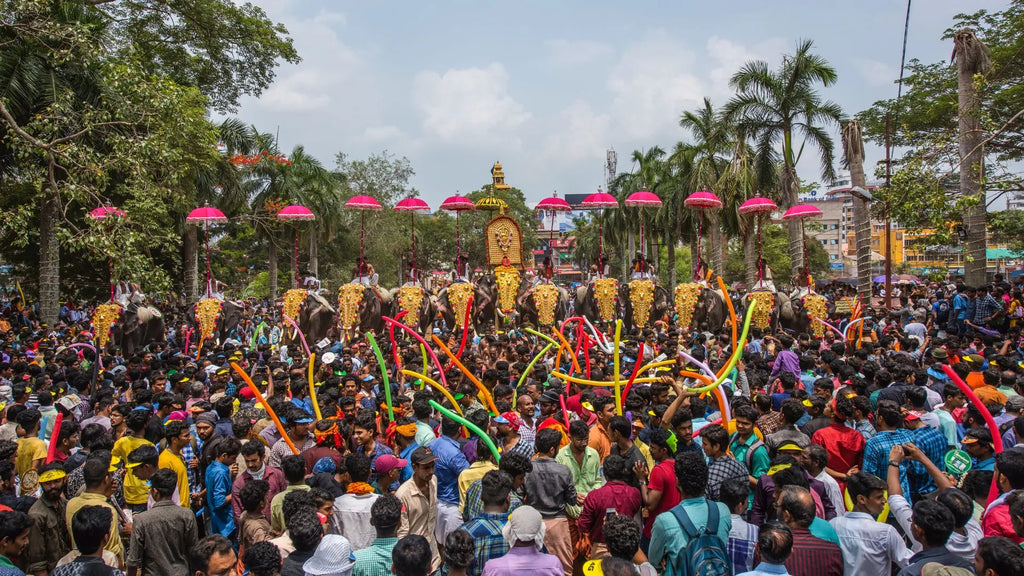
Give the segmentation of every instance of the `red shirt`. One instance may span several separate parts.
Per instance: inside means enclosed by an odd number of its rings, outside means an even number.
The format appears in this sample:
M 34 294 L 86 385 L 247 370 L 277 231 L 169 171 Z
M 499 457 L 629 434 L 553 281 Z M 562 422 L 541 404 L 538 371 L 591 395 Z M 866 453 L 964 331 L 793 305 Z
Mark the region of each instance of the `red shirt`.
M 644 535 L 650 538 L 653 524 L 658 514 L 667 511 L 681 502 L 681 496 L 678 491 L 673 459 L 667 459 L 657 464 L 651 471 L 648 483 L 648 489 L 662 491 L 662 496 L 658 505 L 649 515 L 644 524 Z
M 826 427 L 815 432 L 812 438 L 813 443 L 823 446 L 829 454 L 828 467 L 840 473 L 845 473 L 854 466 L 859 466 L 862 462 L 866 443 L 861 433 L 855 429 L 849 427 L 842 423 L 833 423 Z M 841 484 L 840 488 L 841 492 L 844 488 Z
M 605 541 L 603 528 L 606 512 L 611 509 L 617 513 L 632 517 L 642 508 L 642 498 L 639 490 L 621 481 L 611 481 L 603 486 L 588 493 L 584 501 L 581 514 L 577 520 L 577 526 L 581 534 L 589 534 L 592 542 L 601 543 Z

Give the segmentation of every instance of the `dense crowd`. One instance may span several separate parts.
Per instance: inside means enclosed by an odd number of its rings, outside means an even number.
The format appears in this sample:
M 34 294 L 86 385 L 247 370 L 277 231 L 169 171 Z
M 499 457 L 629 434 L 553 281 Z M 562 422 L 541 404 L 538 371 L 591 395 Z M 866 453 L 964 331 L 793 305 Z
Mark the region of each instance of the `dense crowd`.
M 920 286 L 901 295 L 889 311 L 875 306 L 865 330 L 854 339 L 754 328 L 731 370 L 731 329 L 705 334 L 666 322 L 624 337 L 618 354 L 595 339 L 576 340 L 584 331 L 566 330 L 569 352 L 521 330 L 470 337 L 456 366 L 434 345 L 439 368 L 417 341 L 380 335 L 384 365 L 363 340 L 326 343 L 312 362 L 302 349 L 241 331 L 221 344 L 190 342 L 174 321 L 166 339 L 133 356 L 93 352 L 86 314 L 68 315 L 55 327 L 40 325 L 14 302 L 5 303 L 0 332 L 0 576 L 186 576 L 389 576 L 510 576 L 525 569 L 539 576 L 777 574 L 803 575 L 1024 575 L 1024 318 L 1019 288 L 999 278 L 990 286 Z M 647 369 L 622 398 L 614 395 L 639 367 L 677 357 L 676 364 Z M 712 393 L 699 393 L 701 363 L 723 383 Z M 450 350 L 460 350 L 460 333 L 435 330 Z

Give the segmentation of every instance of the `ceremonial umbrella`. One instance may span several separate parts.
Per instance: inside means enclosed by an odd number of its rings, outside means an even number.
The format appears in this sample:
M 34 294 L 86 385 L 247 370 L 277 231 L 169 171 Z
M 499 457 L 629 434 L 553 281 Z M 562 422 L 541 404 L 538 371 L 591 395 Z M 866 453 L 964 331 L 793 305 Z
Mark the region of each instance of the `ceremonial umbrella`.
M 426 214 L 430 212 L 430 207 L 423 199 L 416 197 L 412 197 L 401 200 L 397 203 L 394 209 L 398 211 L 408 212 L 410 214 L 411 234 L 412 259 L 413 269 L 416 272 L 416 254 L 415 231 L 415 213 Z
M 360 225 L 360 241 L 359 264 L 359 274 L 361 277 L 363 273 L 364 257 L 364 242 L 365 220 L 365 212 L 370 211 L 378 211 L 382 210 L 382 206 L 377 200 L 370 196 L 364 195 L 359 195 L 353 197 L 346 202 L 344 207 L 348 209 L 358 210 L 361 214 Z
M 777 210 L 778 206 L 771 200 L 765 197 L 755 196 L 744 202 L 738 209 L 739 213 L 745 215 L 754 215 L 755 219 L 757 254 L 758 276 L 758 286 L 763 281 L 764 271 L 764 263 L 762 257 L 761 222 L 761 216 L 765 214 L 769 214 Z
M 110 206 L 102 206 L 91 210 L 88 216 L 92 221 L 105 221 L 111 218 L 118 217 L 122 217 L 127 216 L 125 212 L 118 208 Z M 113 302 L 115 293 L 114 282 L 114 262 L 112 254 L 108 259 L 109 269 L 110 298 Z
M 212 278 L 210 265 L 209 242 L 209 224 L 212 222 L 226 222 L 228 218 L 218 209 L 213 207 L 205 206 L 192 210 L 186 219 L 186 222 L 198 224 L 203 223 L 205 233 L 206 273 L 206 298 L 212 297 Z
M 466 197 L 458 195 L 454 195 L 447 198 L 443 201 L 440 207 L 442 210 L 451 211 L 456 213 L 456 237 L 457 249 L 456 262 L 457 268 L 462 255 L 459 225 L 459 216 L 462 211 L 470 211 L 475 209 L 476 207 L 472 200 Z M 462 270 L 455 270 L 459 276 L 463 276 Z
M 624 205 L 628 207 L 636 207 L 640 208 L 640 248 L 641 256 L 645 256 L 645 249 L 646 241 L 644 233 L 644 208 L 649 207 L 662 207 L 662 200 L 654 193 L 644 190 L 633 192 L 624 200 Z
M 599 210 L 598 215 L 599 226 L 598 251 L 598 278 L 603 275 L 602 251 L 603 247 L 603 209 L 617 209 L 619 206 L 618 201 L 613 195 L 603 192 L 599 186 L 598 191 L 587 196 L 581 204 L 581 208 L 588 210 Z
M 806 239 L 804 235 L 804 220 L 809 218 L 822 216 L 822 211 L 814 205 L 806 204 L 800 204 L 792 207 L 785 212 L 782 217 L 784 221 L 796 220 L 800 220 L 801 230 L 801 239 L 803 247 L 804 273 L 805 272 L 808 288 L 811 288 L 811 277 L 809 269 L 809 263 Z
M 555 216 L 555 212 L 564 212 L 571 211 L 571 207 L 564 199 L 557 197 L 557 193 L 550 197 L 545 198 L 538 203 L 535 210 L 548 210 L 551 214 L 551 227 L 549 231 L 549 248 L 551 255 L 553 266 L 553 254 L 554 256 L 553 243 Z M 550 270 L 545 270 L 545 271 L 550 281 Z
M 701 246 L 703 234 L 704 216 L 704 210 L 716 210 L 722 208 L 722 201 L 713 193 L 709 191 L 704 190 L 691 193 L 684 201 L 684 205 L 688 208 L 697 210 L 699 215 L 697 242 L 697 261 L 694 267 L 694 275 L 695 281 L 699 281 L 703 264 Z
M 295 287 L 299 289 L 299 274 L 298 270 L 299 248 L 299 242 L 297 228 L 298 221 L 310 221 L 315 220 L 315 216 L 307 207 L 300 205 L 290 205 L 281 209 L 277 215 L 277 219 L 283 221 L 291 221 L 293 224 L 294 237 L 293 270 Z

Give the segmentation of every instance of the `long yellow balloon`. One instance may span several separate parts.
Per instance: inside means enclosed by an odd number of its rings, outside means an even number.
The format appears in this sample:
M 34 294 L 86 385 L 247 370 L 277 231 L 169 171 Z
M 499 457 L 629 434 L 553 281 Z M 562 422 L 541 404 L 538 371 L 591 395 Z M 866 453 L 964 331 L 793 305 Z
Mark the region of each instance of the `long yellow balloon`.
M 737 346 L 727 363 L 719 373 L 714 383 L 707 386 L 696 388 L 691 388 L 690 391 L 700 393 L 707 392 L 722 384 L 726 378 L 726 375 L 732 370 L 739 359 L 746 342 L 753 313 L 757 304 L 757 300 L 751 300 L 747 310 L 743 328 L 741 336 Z
M 551 375 L 563 380 L 574 383 L 592 386 L 601 386 L 606 387 L 615 385 L 615 382 L 590 380 L 571 376 L 558 372 L 552 372 Z M 644 378 L 638 378 L 634 380 L 634 383 L 653 383 L 662 381 L 660 377 L 646 377 Z
M 436 335 L 432 335 L 432 339 L 458 368 L 463 372 L 478 389 L 483 396 L 489 408 L 495 416 L 500 414 L 495 405 L 492 397 L 490 393 L 487 389 L 461 362 Z
M 450 392 L 437 382 L 424 375 L 415 372 L 410 370 L 402 369 L 401 373 L 405 375 L 420 379 L 433 387 L 442 393 L 452 404 L 455 409 L 461 414 L 463 414 L 461 408 Z
M 621 416 L 623 412 L 622 407 L 621 391 L 620 356 L 620 348 L 622 320 L 618 318 L 616 325 L 614 336 L 613 364 L 614 366 L 614 396 L 616 409 L 616 413 Z
M 322 417 L 316 394 L 315 386 L 313 376 L 316 353 L 312 352 L 309 358 L 308 377 L 309 391 L 317 421 L 323 418 Z

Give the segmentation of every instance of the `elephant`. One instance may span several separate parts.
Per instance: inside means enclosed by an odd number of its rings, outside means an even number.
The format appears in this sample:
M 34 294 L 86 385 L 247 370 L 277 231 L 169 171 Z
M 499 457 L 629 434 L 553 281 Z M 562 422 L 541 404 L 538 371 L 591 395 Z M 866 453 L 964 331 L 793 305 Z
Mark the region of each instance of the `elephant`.
M 321 294 L 313 291 L 307 291 L 306 297 L 295 320 L 306 339 L 308 345 L 312 346 L 318 341 L 328 336 L 334 326 L 334 321 L 336 310 Z M 290 326 L 284 331 L 283 342 L 290 346 L 296 338 L 293 330 Z
M 496 297 L 494 292 L 493 279 L 489 282 L 485 276 L 473 285 L 473 303 L 471 313 L 471 323 L 478 332 L 482 332 L 487 321 L 493 322 L 495 306 L 494 302 Z M 458 311 L 454 310 L 452 304 L 449 300 L 448 293 L 456 283 L 438 291 L 434 301 L 437 313 L 449 330 L 454 330 L 456 325 L 456 313 L 461 317 L 465 314 L 464 310 Z
M 165 337 L 165 325 L 161 312 L 154 307 L 137 304 L 133 302 L 122 309 L 120 317 L 111 330 L 113 344 L 121 349 L 121 354 L 125 357 L 130 357 L 152 343 L 162 341 Z
M 803 307 L 801 297 L 795 297 L 780 291 L 775 293 L 774 302 L 769 319 L 771 331 L 780 329 L 796 334 L 803 333 L 809 333 L 812 321 Z M 743 315 L 749 303 L 750 298 L 749 293 L 742 301 L 742 310 L 737 310 L 737 315 Z
M 697 304 L 695 308 L 691 327 L 695 330 L 716 333 L 724 327 L 728 318 L 728 310 L 725 300 L 726 296 L 719 290 L 708 287 L 703 287 Z
M 343 340 L 347 340 L 355 336 L 356 331 L 362 332 L 371 331 L 379 333 L 384 329 L 384 323 L 383 316 L 386 311 L 386 305 L 376 289 L 356 283 L 350 283 L 342 286 L 339 292 L 339 302 L 337 307 L 339 316 L 339 326 Z M 350 294 L 359 293 L 361 287 L 361 299 L 356 306 L 349 298 Z
M 667 290 L 662 286 L 655 284 L 648 323 L 664 318 L 670 313 L 672 305 L 672 300 Z M 633 306 L 632 298 L 630 296 L 630 283 L 625 283 L 619 285 L 619 301 L 621 304 L 623 323 L 623 327 L 627 333 L 632 331 L 636 328 L 643 328 L 643 326 L 638 327 L 634 326 Z
M 222 343 L 227 339 L 235 336 L 235 331 L 241 323 L 245 310 L 245 304 L 237 301 L 226 300 L 220 302 L 220 310 L 213 336 L 217 343 Z M 199 320 L 194 313 L 192 317 L 194 327 L 201 332 L 201 326 L 199 326 Z
M 594 295 L 595 291 L 595 281 L 591 280 L 588 284 L 577 287 L 574 302 L 574 311 L 576 316 L 583 316 L 595 324 L 603 322 L 597 300 Z M 622 305 L 618 298 L 614 298 L 611 304 L 613 308 L 611 316 L 612 321 L 620 316 Z M 618 286 L 611 293 L 617 295 Z M 602 282 L 613 279 L 601 279 Z
M 544 283 L 533 287 L 524 282 L 518 295 L 516 301 L 517 310 L 522 324 L 529 324 L 537 327 L 541 326 L 538 308 L 534 297 L 538 290 L 545 286 L 549 286 L 557 290 L 557 297 L 554 305 L 553 324 L 559 324 L 566 316 L 566 312 L 568 308 L 569 296 L 566 290 L 549 283 Z
M 404 317 L 402 321 L 422 335 L 426 335 L 433 324 L 437 314 L 438 307 L 433 296 L 419 286 L 410 285 L 397 288 L 391 291 L 391 306 L 389 312 L 392 317 L 396 316 L 403 311 L 401 302 L 403 289 L 412 288 L 419 288 L 422 292 L 422 296 L 418 310 L 418 318 L 414 326 L 408 323 L 409 316 Z

